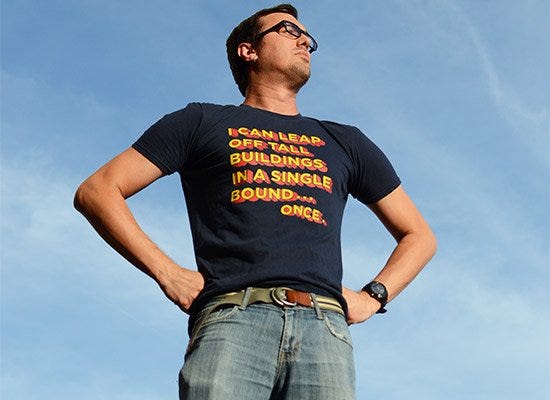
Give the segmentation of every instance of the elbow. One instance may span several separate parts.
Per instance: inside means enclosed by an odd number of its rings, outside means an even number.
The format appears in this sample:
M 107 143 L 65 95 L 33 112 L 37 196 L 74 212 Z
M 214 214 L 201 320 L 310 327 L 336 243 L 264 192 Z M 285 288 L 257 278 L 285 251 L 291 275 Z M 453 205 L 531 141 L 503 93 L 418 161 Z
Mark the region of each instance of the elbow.
M 100 176 L 94 175 L 85 180 L 77 189 L 74 196 L 73 203 L 74 208 L 89 220 L 94 219 L 100 214 L 113 205 L 113 202 L 117 201 L 119 198 L 124 199 L 117 186 L 107 181 Z
M 431 240 L 431 251 L 432 251 L 431 255 L 432 257 L 436 254 L 438 245 L 436 236 L 435 236 L 432 231 Z
M 87 189 L 87 182 L 85 181 L 78 187 L 75 193 L 73 200 L 73 205 L 75 209 L 81 213 L 84 213 L 85 208 L 85 204 L 87 203 L 88 190 Z
M 93 205 L 97 196 L 97 191 L 92 183 L 88 179 L 81 184 L 77 189 L 74 196 L 73 203 L 74 208 L 82 214 L 87 217 L 93 207 Z
M 425 243 L 429 259 L 430 259 L 434 256 L 437 251 L 437 239 L 433 231 L 428 227 L 426 232 L 424 241 Z
M 427 262 L 434 256 L 437 250 L 437 239 L 433 231 L 427 223 L 423 222 L 421 225 L 416 227 L 417 228 L 399 236 L 394 236 L 398 244 L 402 243 L 406 243 L 410 244 L 417 249 L 417 250 Z
M 419 253 L 426 263 L 432 259 L 435 254 L 437 250 L 437 240 L 436 236 L 430 227 L 426 222 L 421 225 L 413 232 L 408 233 L 410 234 L 404 236 L 403 239 L 414 245 Z

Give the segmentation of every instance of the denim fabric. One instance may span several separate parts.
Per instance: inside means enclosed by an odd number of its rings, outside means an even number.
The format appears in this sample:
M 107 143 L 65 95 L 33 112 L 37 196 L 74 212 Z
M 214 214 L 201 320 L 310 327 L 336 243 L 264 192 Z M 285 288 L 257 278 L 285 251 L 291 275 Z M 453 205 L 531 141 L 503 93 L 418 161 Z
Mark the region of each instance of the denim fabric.
M 208 304 L 198 316 L 185 358 L 185 363 L 179 376 L 180 400 L 273 400 L 277 399 L 294 400 L 354 400 L 355 378 L 351 339 L 345 318 L 337 312 L 323 311 L 302 307 L 283 308 L 268 304 L 254 304 L 247 307 L 232 306 L 209 313 Z

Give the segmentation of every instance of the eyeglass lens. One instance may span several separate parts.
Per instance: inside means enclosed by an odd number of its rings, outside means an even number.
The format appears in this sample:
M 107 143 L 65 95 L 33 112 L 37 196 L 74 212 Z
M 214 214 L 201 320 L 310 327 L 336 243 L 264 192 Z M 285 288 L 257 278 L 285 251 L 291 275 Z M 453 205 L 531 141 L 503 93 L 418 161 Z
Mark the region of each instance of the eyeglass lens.
M 304 31 L 296 25 L 288 21 L 283 21 L 283 25 L 285 29 L 285 31 L 292 35 L 293 37 L 298 38 L 303 34 L 308 39 L 309 45 L 308 43 L 309 51 L 311 53 L 317 49 L 317 44 L 314 38 L 308 33 Z

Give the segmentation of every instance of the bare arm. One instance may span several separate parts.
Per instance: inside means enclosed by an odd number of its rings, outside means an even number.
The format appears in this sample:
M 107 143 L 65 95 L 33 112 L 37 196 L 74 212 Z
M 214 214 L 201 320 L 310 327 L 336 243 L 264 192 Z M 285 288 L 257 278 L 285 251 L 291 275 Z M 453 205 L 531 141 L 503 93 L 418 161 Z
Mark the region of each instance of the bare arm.
M 125 200 L 162 176 L 162 171 L 133 148 L 129 148 L 107 163 L 82 183 L 77 190 L 74 201 L 75 208 L 82 213 L 96 230 L 113 248 L 134 265 L 156 281 L 169 299 L 179 306 L 182 310 L 187 311 L 193 301 L 204 286 L 204 278 L 197 272 L 182 268 L 174 262 L 151 241 L 136 222 Z
M 414 279 L 435 253 L 436 249 L 436 239 L 429 226 L 401 186 L 397 189 L 376 203 L 369 206 L 395 239 L 398 243 L 386 264 L 374 279 L 384 284 L 387 288 L 390 302 Z M 380 307 L 380 303 L 373 299 L 366 293 L 361 291 L 357 292 L 343 287 L 343 294 L 348 304 L 348 323 L 355 323 L 362 322 L 371 317 Z

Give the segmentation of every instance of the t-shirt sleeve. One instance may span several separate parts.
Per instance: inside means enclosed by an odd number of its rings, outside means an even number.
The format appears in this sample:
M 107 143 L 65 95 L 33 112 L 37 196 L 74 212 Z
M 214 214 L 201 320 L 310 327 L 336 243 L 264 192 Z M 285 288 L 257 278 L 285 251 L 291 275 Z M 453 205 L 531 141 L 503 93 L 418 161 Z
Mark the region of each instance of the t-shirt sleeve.
M 350 148 L 351 157 L 353 165 L 349 189 L 351 195 L 365 204 L 371 204 L 383 198 L 399 186 L 401 182 L 389 160 L 376 144 L 356 128 L 352 128 L 355 130 Z
M 144 132 L 132 146 L 135 149 L 155 165 L 166 175 L 179 171 L 183 168 L 188 158 L 193 142 L 194 137 L 202 119 L 202 110 L 200 105 L 196 103 L 191 103 L 183 109 L 166 115 L 159 120 Z

